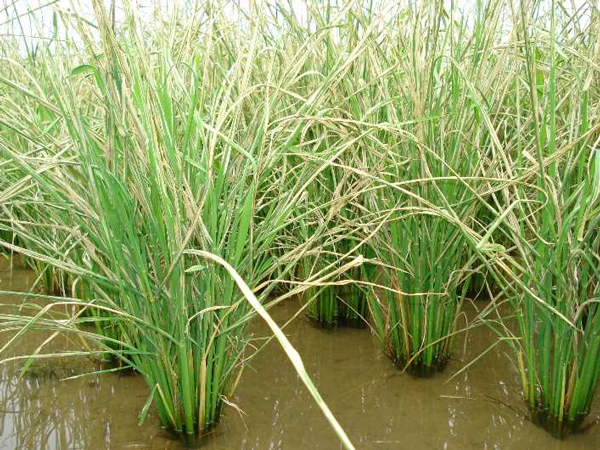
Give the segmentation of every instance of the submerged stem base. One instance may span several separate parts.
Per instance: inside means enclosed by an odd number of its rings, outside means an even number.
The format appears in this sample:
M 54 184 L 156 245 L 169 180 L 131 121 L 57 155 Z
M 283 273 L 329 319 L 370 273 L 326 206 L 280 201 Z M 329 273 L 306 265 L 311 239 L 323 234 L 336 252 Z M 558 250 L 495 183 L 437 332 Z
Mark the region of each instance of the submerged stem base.
M 532 418 L 532 422 L 536 425 L 544 429 L 554 437 L 561 440 L 572 434 L 580 434 L 585 432 L 595 424 L 592 423 L 588 424 L 584 424 L 585 420 L 589 413 L 579 413 L 573 420 L 566 417 L 559 417 L 552 414 L 549 410 L 539 407 L 531 410 Z
M 446 357 L 436 360 L 431 364 L 427 364 L 419 360 L 414 360 L 409 364 L 407 365 L 408 361 L 405 357 L 399 358 L 390 354 L 390 357 L 395 365 L 400 369 L 405 371 L 414 377 L 422 379 L 431 378 L 437 374 L 443 372 L 449 362 L 450 358 Z
M 182 431 L 178 431 L 172 428 L 166 428 L 165 432 L 166 431 L 171 439 L 176 440 L 182 443 L 185 448 L 190 449 L 199 449 L 204 447 L 207 436 L 213 433 L 217 423 L 215 423 L 205 428 L 205 430 L 201 434 L 187 433 Z
M 334 329 L 338 327 L 346 327 L 362 329 L 367 327 L 366 317 L 368 314 L 368 305 L 366 297 L 362 291 L 357 287 L 353 285 L 345 286 L 341 287 L 332 285 L 321 288 L 317 293 L 317 298 L 311 298 L 315 295 L 311 290 L 307 296 L 309 300 L 313 302 L 306 310 L 306 316 L 312 324 L 319 328 L 330 329 Z
M 360 317 L 352 317 L 344 316 L 340 315 L 335 317 L 332 321 L 325 318 L 320 318 L 307 312 L 306 316 L 308 320 L 311 324 L 317 328 L 328 330 L 333 330 L 339 327 L 342 327 L 358 329 L 365 329 L 368 325 L 364 319 Z

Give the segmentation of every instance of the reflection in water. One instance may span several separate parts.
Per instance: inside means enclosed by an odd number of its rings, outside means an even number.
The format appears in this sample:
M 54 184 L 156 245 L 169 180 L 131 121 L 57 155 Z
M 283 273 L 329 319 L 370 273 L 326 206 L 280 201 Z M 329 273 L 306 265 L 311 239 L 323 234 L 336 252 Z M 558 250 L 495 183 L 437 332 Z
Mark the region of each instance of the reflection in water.
M 55 387 L 54 382 L 36 378 L 19 380 L 13 370 L 8 370 L 4 368 L 1 372 L 0 382 L 2 386 L 1 395 L 3 408 L 0 419 L 0 429 L 2 433 L 0 440 L 0 447 L 8 449 L 69 449 L 90 448 L 90 439 L 94 439 L 94 445 L 98 448 L 109 448 L 108 436 L 96 435 L 90 435 L 85 427 L 80 426 L 81 421 L 90 421 L 91 410 L 80 408 L 89 401 L 86 389 L 79 390 L 72 395 L 58 396 L 59 392 Z
M 298 319 L 285 330 L 303 357 L 308 370 L 328 403 L 359 449 L 393 450 L 470 449 L 526 450 L 533 449 L 569 450 L 599 450 L 600 432 L 597 426 L 585 434 L 558 441 L 530 423 L 520 411 L 525 411 L 515 370 L 507 357 L 511 350 L 499 345 L 468 369 L 448 382 L 448 377 L 490 345 L 492 337 L 484 328 L 475 329 L 468 335 L 466 345 L 458 341 L 456 356 L 443 374 L 427 380 L 419 380 L 401 374 L 378 349 L 377 342 L 364 330 L 342 329 L 332 332 L 315 329 Z M 181 445 L 161 430 L 156 418 L 151 416 L 141 428 L 137 424 L 137 415 L 149 393 L 139 376 L 109 374 L 88 376 L 70 381 L 59 381 L 65 377 L 95 370 L 90 360 L 63 360 L 18 379 L 18 364 L 9 364 L 0 368 L 0 449 L 28 450 L 182 449 Z M 340 449 L 340 444 L 276 343 L 272 342 L 246 367 L 236 396 L 230 399 L 244 411 L 229 408 L 221 424 L 204 441 L 203 448 L 210 450 L 261 450 Z M 30 272 L 0 272 L 0 288 L 8 290 L 24 290 L 33 281 Z M 272 314 L 279 323 L 285 322 L 298 306 L 292 301 L 273 309 Z M 19 344 L 18 353 L 34 350 L 46 336 L 37 333 L 29 335 Z M 258 337 L 267 335 L 266 327 L 256 322 L 254 332 Z M 72 344 L 63 339 L 52 344 L 55 350 Z M 0 303 L 15 303 L 18 299 L 5 296 Z M 591 417 L 600 418 L 599 401 Z M 0 334 L 0 346 L 9 336 Z

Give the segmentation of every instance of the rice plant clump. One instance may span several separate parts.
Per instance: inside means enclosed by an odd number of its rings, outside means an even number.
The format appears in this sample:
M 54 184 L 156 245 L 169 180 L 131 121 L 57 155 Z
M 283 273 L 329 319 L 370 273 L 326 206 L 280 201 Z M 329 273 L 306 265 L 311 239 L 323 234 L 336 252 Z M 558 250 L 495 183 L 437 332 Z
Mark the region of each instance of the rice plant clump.
M 515 74 L 522 86 L 513 85 L 513 100 L 508 108 L 505 128 L 512 137 L 506 140 L 505 158 L 520 175 L 519 181 L 505 190 L 505 198 L 512 202 L 503 214 L 503 234 L 510 236 L 513 246 L 494 262 L 502 269 L 495 274 L 515 310 L 519 329 L 516 355 L 522 379 L 524 396 L 534 421 L 559 439 L 585 429 L 584 421 L 590 410 L 600 378 L 600 332 L 598 319 L 600 250 L 600 167 L 598 109 L 591 106 L 600 98 L 599 80 L 587 63 L 588 58 L 598 55 L 598 15 L 581 10 L 575 15 L 566 14 L 552 2 L 552 8 L 544 13 L 541 8 L 530 13 L 521 8 L 517 17 L 515 31 L 524 44 L 518 51 L 523 61 L 523 65 L 515 65 Z M 536 19 L 544 23 L 546 31 L 530 26 Z M 583 20 L 590 27 L 585 31 L 579 26 Z M 569 47 L 569 56 L 562 52 Z M 572 33 L 574 25 L 580 32 Z

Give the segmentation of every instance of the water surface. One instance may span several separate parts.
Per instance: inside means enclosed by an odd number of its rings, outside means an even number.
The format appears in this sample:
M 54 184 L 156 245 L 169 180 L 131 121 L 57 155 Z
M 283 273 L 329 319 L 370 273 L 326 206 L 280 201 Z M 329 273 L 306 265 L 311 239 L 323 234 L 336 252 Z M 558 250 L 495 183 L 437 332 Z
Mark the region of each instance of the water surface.
M 326 401 L 358 449 L 391 450 L 475 449 L 514 450 L 544 449 L 559 450 L 598 450 L 600 446 L 600 428 L 596 426 L 585 434 L 558 441 L 527 420 L 516 370 L 511 362 L 509 346 L 499 345 L 450 382 L 449 377 L 494 342 L 486 328 L 474 329 L 457 341 L 456 354 L 444 373 L 431 379 L 419 380 L 399 372 L 380 351 L 377 342 L 366 330 L 341 329 L 331 332 L 316 329 L 300 318 L 285 329 L 291 341 L 301 354 L 310 373 Z M 83 358 L 58 359 L 52 358 L 20 379 L 18 370 L 21 361 L 0 366 L 0 449 L 13 450 L 183 449 L 182 445 L 162 430 L 156 416 L 150 416 L 142 426 L 137 425 L 137 416 L 147 397 L 148 390 L 140 376 L 117 374 L 94 375 L 68 381 L 61 379 L 98 369 L 93 361 Z M 203 448 L 210 450 L 328 450 L 342 447 L 276 342 L 271 342 L 246 368 L 235 396 L 231 399 L 243 412 L 229 406 L 220 425 L 205 440 Z M 24 270 L 0 271 L 0 290 L 26 291 L 34 280 L 33 273 Z M 11 353 L 20 354 L 33 351 L 48 337 L 48 333 L 34 332 L 21 340 Z M 280 325 L 292 316 L 299 306 L 294 300 L 273 308 L 272 313 Z M 46 348 L 46 352 L 82 348 L 77 339 L 58 337 Z M 10 309 L 6 305 L 21 301 L 18 296 L 2 296 L 0 302 L 3 313 Z M 268 336 L 267 326 L 257 321 L 251 328 L 256 336 Z M 591 419 L 600 421 L 600 406 L 597 398 Z M 0 337 L 0 347 L 10 338 L 4 332 Z M 466 305 L 466 315 L 474 315 L 474 307 Z

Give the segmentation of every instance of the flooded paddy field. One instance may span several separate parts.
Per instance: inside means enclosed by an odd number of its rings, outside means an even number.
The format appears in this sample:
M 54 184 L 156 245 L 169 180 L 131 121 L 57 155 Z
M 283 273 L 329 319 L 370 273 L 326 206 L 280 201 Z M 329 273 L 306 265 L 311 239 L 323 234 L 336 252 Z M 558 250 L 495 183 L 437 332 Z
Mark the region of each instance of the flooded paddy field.
M 596 2 L 478 0 L 473 2 L 361 0 L 252 1 L 64 0 L 0 0 L 0 261 L 18 256 L 25 260 L 0 272 L 0 445 L 0 449 L 181 449 L 192 443 L 205 449 L 305 450 L 438 449 L 600 449 L 600 160 L 600 15 Z
M 418 379 L 401 373 L 380 350 L 378 343 L 368 331 L 340 328 L 334 332 L 317 329 L 300 317 L 284 329 L 303 358 L 310 374 L 328 404 L 359 449 L 458 449 L 523 450 L 527 449 L 592 450 L 600 448 L 600 429 L 596 424 L 585 433 L 558 440 L 528 421 L 517 374 L 508 356 L 510 349 L 500 344 L 462 373 L 448 382 L 449 377 L 491 345 L 494 338 L 486 328 L 476 328 L 458 338 L 454 357 L 443 373 L 429 379 Z M 139 427 L 137 417 L 150 392 L 139 375 L 114 373 L 86 376 L 70 380 L 62 379 L 101 369 L 99 365 L 88 359 L 76 357 L 38 361 L 27 374 L 18 377 L 23 361 L 10 362 L 0 367 L 0 450 L 36 450 L 181 449 L 186 448 L 161 428 L 158 418 L 152 415 Z M 339 440 L 321 414 L 277 343 L 271 342 L 247 364 L 236 393 L 219 426 L 202 441 L 202 448 L 213 450 L 258 450 L 341 449 Z M 26 270 L 0 271 L 0 290 L 26 291 L 34 281 L 33 273 Z M 48 335 L 32 332 L 25 335 L 12 351 L 17 354 L 33 352 Z M 297 312 L 298 302 L 291 300 L 272 309 L 271 314 L 282 325 Z M 78 348 L 79 342 L 59 336 L 44 351 Z M 269 336 L 266 325 L 256 319 L 252 327 L 254 337 Z M 18 296 L 1 297 L 2 311 L 21 300 Z M 597 398 L 588 422 L 600 421 L 600 405 Z M 466 315 L 475 314 L 474 306 L 466 304 Z M 4 344 L 9 337 L 6 333 L 0 337 L 0 344 Z M 264 341 L 257 339 L 253 345 L 260 346 Z

